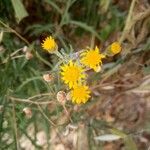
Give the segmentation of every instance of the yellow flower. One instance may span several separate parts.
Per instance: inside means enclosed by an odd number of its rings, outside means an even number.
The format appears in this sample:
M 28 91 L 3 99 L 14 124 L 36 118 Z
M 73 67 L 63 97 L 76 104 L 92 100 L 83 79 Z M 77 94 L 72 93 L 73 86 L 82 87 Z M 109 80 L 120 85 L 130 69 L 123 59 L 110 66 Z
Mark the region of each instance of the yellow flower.
M 95 49 L 86 50 L 85 52 L 81 53 L 81 58 L 82 56 L 81 61 L 81 63 L 84 65 L 93 69 L 97 72 L 100 71 L 101 66 L 102 62 L 102 58 L 105 58 L 105 55 L 104 54 L 100 54 L 98 47 L 96 45 Z
M 121 46 L 119 42 L 115 42 L 113 43 L 112 43 L 110 47 L 110 51 L 114 54 L 118 54 L 121 50 Z
M 78 85 L 73 88 L 75 89 L 72 89 L 70 95 L 71 93 L 71 98 L 73 103 L 81 104 L 82 103 L 86 103 L 90 97 L 90 91 L 88 86 L 82 85 Z
M 62 79 L 64 82 L 65 83 L 69 85 L 69 88 L 71 88 L 78 84 L 80 82 L 81 82 L 82 79 L 86 77 L 84 73 L 84 71 L 80 66 L 75 63 L 74 63 L 71 61 L 73 60 L 69 61 L 69 63 L 61 66 L 61 71 L 62 69 L 61 73 Z
M 48 37 L 44 40 L 43 39 L 42 48 L 44 49 L 50 53 L 52 53 L 58 49 L 58 47 L 53 37 L 50 36 Z

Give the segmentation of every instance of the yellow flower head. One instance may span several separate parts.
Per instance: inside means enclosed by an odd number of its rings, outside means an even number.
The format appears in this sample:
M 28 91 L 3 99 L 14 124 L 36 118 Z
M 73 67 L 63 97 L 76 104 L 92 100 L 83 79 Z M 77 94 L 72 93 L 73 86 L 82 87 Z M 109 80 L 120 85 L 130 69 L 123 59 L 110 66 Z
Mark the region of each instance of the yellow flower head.
M 90 97 L 90 91 L 88 86 L 82 85 L 78 85 L 73 88 L 75 89 L 72 89 L 70 95 L 71 93 L 71 98 L 73 103 L 81 104 L 82 103 L 86 103 Z
M 96 45 L 95 49 L 86 50 L 85 52 L 81 53 L 81 58 L 82 56 L 81 61 L 81 63 L 84 65 L 93 69 L 97 72 L 98 71 L 100 71 L 100 66 L 102 63 L 102 58 L 105 58 L 105 55 L 104 54 L 100 54 L 98 47 Z
M 48 37 L 44 40 L 43 39 L 42 48 L 44 49 L 50 53 L 52 53 L 58 49 L 58 47 L 53 37 L 50 36 Z
M 110 47 L 110 51 L 114 54 L 118 54 L 121 50 L 121 44 L 120 46 L 119 42 L 116 42 L 112 43 Z
M 86 77 L 84 73 L 84 70 L 80 67 L 82 66 L 76 65 L 78 64 L 71 62 L 73 61 L 69 61 L 69 63 L 61 66 L 61 71 L 62 69 L 61 73 L 62 79 L 64 82 L 65 83 L 69 85 L 69 88 L 71 88 L 78 84 L 80 82 L 81 82 L 82 79 Z

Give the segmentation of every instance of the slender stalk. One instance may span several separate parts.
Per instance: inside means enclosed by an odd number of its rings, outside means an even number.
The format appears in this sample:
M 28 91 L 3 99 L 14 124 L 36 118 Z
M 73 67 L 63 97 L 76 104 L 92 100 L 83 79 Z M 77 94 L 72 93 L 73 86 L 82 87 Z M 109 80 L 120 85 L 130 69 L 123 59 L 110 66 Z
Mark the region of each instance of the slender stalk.
M 71 123 L 73 122 L 71 118 L 67 109 L 65 105 L 62 105 L 66 114 L 69 119 Z
M 1 24 L 5 27 L 10 30 L 10 32 L 14 33 L 15 35 L 16 33 L 16 37 L 17 36 L 29 46 L 30 44 L 28 41 L 17 32 L 13 29 L 0 20 L 0 24 Z
M 8 60 L 11 60 L 19 58 L 25 57 L 25 55 L 17 55 L 19 56 L 10 57 L 6 57 L 8 58 L 4 59 L 4 61 L 0 63 L 0 64 L 4 64 L 8 62 Z
M 28 99 L 22 99 L 13 97 L 9 97 L 9 99 L 11 99 L 13 101 L 21 102 L 22 103 L 26 103 L 38 105 L 45 105 L 50 104 L 55 102 L 53 101 L 47 101 L 43 102 L 45 101 L 41 102 L 38 102 L 32 101 Z
M 124 41 L 125 37 L 129 30 L 130 24 L 132 17 L 133 10 L 136 2 L 136 0 L 132 0 L 129 11 L 126 21 L 125 26 L 123 30 L 123 32 L 120 38 L 119 42 L 122 43 Z
M 57 50 L 53 53 L 61 59 L 64 59 L 63 55 L 58 51 Z
M 17 127 L 16 118 L 15 105 L 14 101 L 12 101 L 13 107 L 13 111 L 12 109 L 13 113 L 12 115 L 14 116 L 12 116 L 14 128 L 15 136 L 16 141 L 15 139 L 16 143 L 16 150 L 19 150 L 18 135 Z
M 21 48 L 17 50 L 10 54 L 11 58 L 12 57 L 22 50 L 24 48 Z
M 53 94 L 51 93 L 41 93 L 43 94 L 38 94 L 28 98 L 28 100 L 30 100 L 38 97 L 47 96 L 51 96 Z
M 48 118 L 48 117 L 44 112 L 39 104 L 37 104 L 39 110 L 46 120 L 55 127 L 56 125 L 53 121 Z

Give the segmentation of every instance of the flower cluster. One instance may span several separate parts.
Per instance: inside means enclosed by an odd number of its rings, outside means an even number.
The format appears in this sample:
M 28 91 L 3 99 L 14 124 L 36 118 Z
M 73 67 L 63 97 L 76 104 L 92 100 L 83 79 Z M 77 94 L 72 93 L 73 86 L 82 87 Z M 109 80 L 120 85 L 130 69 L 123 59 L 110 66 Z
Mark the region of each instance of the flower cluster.
M 114 42 L 108 47 L 105 53 L 101 53 L 98 47 L 97 46 L 93 49 L 90 48 L 86 49 L 82 52 L 81 52 L 78 60 L 71 59 L 67 60 L 64 59 L 64 63 L 60 66 L 60 73 L 62 81 L 67 85 L 70 90 L 70 94 L 72 102 L 78 104 L 85 103 L 89 100 L 90 96 L 90 89 L 87 85 L 86 81 L 87 77 L 86 71 L 89 69 L 93 69 L 95 72 L 99 72 L 101 70 L 102 62 L 103 59 L 107 57 L 106 56 L 118 54 L 121 50 L 121 47 L 119 43 L 118 42 Z M 58 47 L 54 39 L 50 36 L 51 37 L 48 37 L 43 41 L 42 46 L 44 49 L 50 53 L 54 53 L 58 55 L 57 56 L 62 56 L 59 58 L 63 59 L 62 55 L 57 51 L 58 48 Z
M 81 103 L 85 103 L 88 99 L 90 97 L 89 94 L 90 94 L 89 87 L 85 85 L 85 82 L 86 76 L 84 68 L 79 64 L 76 63 L 78 62 L 73 62 L 73 60 L 70 60 L 69 63 L 65 64 L 64 63 L 61 67 L 61 73 L 62 79 L 64 82 L 64 83 L 68 85 L 68 86 L 71 90 L 71 96 L 72 102 L 79 104 Z

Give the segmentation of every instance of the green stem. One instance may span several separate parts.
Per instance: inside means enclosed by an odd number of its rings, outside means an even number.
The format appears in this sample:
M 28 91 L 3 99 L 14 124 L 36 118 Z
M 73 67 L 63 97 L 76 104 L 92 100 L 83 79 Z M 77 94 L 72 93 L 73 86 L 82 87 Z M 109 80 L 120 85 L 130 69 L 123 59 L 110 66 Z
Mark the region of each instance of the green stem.
M 63 55 L 62 55 L 58 50 L 53 53 L 61 59 L 64 59 Z
M 16 36 L 17 36 L 29 46 L 30 44 L 28 41 L 17 32 L 13 29 L 11 28 L 0 20 L 0 24 L 2 24 L 5 28 L 9 29 L 12 33 L 16 34 Z

